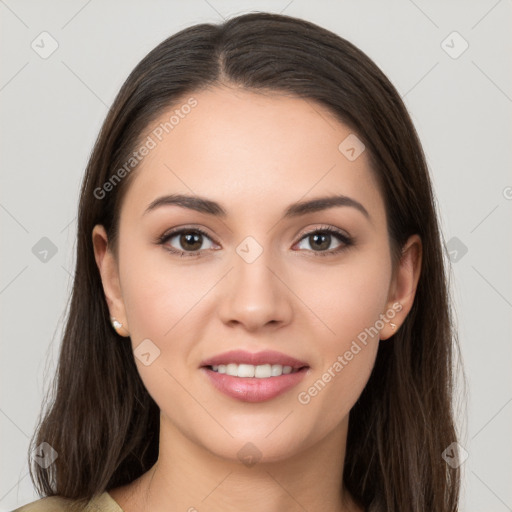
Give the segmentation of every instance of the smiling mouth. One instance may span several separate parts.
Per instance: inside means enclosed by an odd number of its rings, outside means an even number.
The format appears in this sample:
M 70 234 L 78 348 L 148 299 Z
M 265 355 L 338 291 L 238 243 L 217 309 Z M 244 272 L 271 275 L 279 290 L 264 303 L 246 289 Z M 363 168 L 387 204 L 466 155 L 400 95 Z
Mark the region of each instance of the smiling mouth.
M 271 378 L 298 372 L 309 367 L 305 366 L 298 368 L 293 368 L 292 366 L 276 364 L 268 364 L 258 365 L 244 364 L 228 363 L 230 364 L 210 365 L 205 367 L 214 372 L 235 377 L 248 378 Z

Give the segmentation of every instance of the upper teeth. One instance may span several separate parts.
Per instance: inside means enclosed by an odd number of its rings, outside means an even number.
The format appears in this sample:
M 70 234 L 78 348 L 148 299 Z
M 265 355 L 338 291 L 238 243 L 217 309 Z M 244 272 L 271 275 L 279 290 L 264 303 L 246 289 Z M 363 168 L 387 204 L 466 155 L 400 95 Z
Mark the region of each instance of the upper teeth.
M 280 376 L 280 375 L 292 373 L 293 370 L 291 366 L 285 366 L 277 364 L 267 364 L 254 366 L 249 364 L 238 364 L 233 363 L 225 365 L 213 365 L 212 370 L 220 373 L 224 373 L 231 376 L 240 377 L 249 377 L 264 378 Z

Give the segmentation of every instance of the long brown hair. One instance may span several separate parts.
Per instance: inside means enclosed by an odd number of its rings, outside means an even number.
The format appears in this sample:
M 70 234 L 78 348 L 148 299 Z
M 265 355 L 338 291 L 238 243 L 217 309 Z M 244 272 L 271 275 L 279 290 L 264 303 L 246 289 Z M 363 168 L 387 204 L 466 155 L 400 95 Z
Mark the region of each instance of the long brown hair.
M 91 234 L 95 224 L 103 224 L 115 248 L 121 201 L 135 170 L 104 194 L 97 191 L 128 161 L 153 120 L 173 105 L 203 88 L 225 83 L 255 91 L 273 91 L 293 95 L 325 106 L 357 134 L 366 147 L 385 202 L 390 244 L 395 265 L 407 237 L 417 232 L 423 241 L 422 269 L 413 306 L 398 333 L 380 345 L 371 377 L 350 415 L 343 480 L 350 493 L 369 511 L 445 512 L 458 510 L 460 471 L 446 464 L 441 454 L 456 438 L 453 406 L 454 376 L 452 368 L 457 338 L 452 322 L 442 240 L 427 164 L 417 133 L 399 94 L 377 65 L 350 42 L 319 26 L 294 17 L 265 13 L 251 13 L 230 19 L 221 24 L 198 24 L 171 36 L 149 53 L 129 75 L 112 105 L 95 144 L 84 176 L 79 207 L 76 265 L 73 288 L 52 395 L 33 438 L 30 450 L 46 441 L 58 452 L 58 458 L 47 470 L 33 463 L 30 474 L 40 496 L 60 495 L 83 502 L 104 491 L 131 482 L 149 469 L 158 458 L 159 408 L 147 392 L 138 374 L 130 344 L 122 343 L 110 324 L 108 310 L 93 250 Z

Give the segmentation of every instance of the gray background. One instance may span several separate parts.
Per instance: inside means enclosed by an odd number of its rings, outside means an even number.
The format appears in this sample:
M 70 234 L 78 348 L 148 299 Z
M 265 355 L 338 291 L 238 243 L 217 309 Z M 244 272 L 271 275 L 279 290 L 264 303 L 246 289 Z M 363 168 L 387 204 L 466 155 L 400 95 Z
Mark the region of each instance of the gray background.
M 402 95 L 420 134 L 434 181 L 444 237 L 452 260 L 451 282 L 468 385 L 466 400 L 461 388 L 459 424 L 462 445 L 469 455 L 462 467 L 464 471 L 462 511 L 512 511 L 512 443 L 511 328 L 512 308 L 511 263 L 512 159 L 511 0 L 451 1 L 402 0 L 398 1 L 248 1 L 196 0 L 187 2 L 167 1 L 28 1 L 0 0 L 2 65 L 0 81 L 1 139 L 0 213 L 1 237 L 0 303 L 1 307 L 0 434 L 0 510 L 7 511 L 37 498 L 27 472 L 26 452 L 48 380 L 55 370 L 64 313 L 74 267 L 76 212 L 79 186 L 90 151 L 111 102 L 129 72 L 146 53 L 172 33 L 198 22 L 217 22 L 232 15 L 255 10 L 280 12 L 313 21 L 352 41 L 380 66 Z M 39 52 L 50 49 L 51 39 L 39 35 L 45 30 L 58 42 L 58 49 L 45 59 L 31 47 L 33 40 Z M 461 55 L 465 40 L 470 45 Z M 463 39 L 451 35 L 456 30 Z

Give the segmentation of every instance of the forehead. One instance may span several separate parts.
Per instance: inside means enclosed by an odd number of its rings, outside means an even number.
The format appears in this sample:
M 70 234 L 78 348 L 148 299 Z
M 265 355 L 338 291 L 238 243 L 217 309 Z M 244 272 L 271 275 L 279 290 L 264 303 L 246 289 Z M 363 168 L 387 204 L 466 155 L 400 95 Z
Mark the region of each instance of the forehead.
M 274 203 L 280 207 L 305 198 L 337 193 L 349 196 L 365 204 L 375 217 L 382 216 L 384 206 L 365 150 L 355 159 L 347 158 L 345 141 L 357 140 L 350 128 L 338 121 L 328 109 L 313 101 L 276 93 L 258 93 L 241 89 L 218 87 L 190 94 L 160 115 L 148 128 L 142 138 L 151 137 L 152 147 L 138 166 L 126 196 L 137 196 L 137 201 L 127 201 L 128 204 L 139 204 L 142 211 L 156 196 L 166 193 L 184 193 L 205 196 L 239 209 L 251 206 L 269 211 Z

